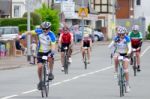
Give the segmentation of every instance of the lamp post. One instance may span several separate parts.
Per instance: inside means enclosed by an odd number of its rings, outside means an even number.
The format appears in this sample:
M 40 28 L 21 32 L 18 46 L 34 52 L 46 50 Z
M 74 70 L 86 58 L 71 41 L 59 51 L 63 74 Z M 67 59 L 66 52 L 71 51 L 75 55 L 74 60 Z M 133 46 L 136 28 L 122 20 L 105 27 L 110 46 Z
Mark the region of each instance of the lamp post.
M 30 28 L 30 12 L 32 8 L 31 4 L 32 4 L 31 0 L 26 0 L 27 14 L 27 30 L 29 33 L 31 29 Z M 27 61 L 30 61 L 31 59 L 31 52 L 30 48 L 31 44 L 31 35 L 27 35 Z
M 84 21 L 83 16 L 81 21 L 82 23 L 82 37 L 83 39 L 84 31 Z M 84 1 L 82 0 L 82 9 L 84 6 Z

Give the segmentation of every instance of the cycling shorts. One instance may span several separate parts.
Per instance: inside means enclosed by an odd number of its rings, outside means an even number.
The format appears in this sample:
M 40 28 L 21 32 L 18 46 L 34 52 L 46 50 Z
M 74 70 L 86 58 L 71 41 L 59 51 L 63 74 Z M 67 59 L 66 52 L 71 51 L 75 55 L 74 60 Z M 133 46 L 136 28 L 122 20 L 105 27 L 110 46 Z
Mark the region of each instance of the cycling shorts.
M 41 52 L 38 52 L 37 57 L 37 63 L 43 63 L 44 61 L 42 58 L 42 56 L 48 56 L 49 53 L 51 53 L 51 51 L 49 51 L 45 53 Z

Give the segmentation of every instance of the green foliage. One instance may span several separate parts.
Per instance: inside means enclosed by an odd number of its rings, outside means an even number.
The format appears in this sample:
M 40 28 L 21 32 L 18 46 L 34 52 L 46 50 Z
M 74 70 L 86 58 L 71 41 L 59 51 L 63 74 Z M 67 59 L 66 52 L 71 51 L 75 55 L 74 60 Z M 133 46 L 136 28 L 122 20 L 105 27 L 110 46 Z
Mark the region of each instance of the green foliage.
M 0 26 L 18 26 L 20 24 L 27 24 L 27 19 L 25 18 L 12 18 L 8 19 L 0 19 Z M 32 21 L 31 20 L 31 22 L 32 22 Z
M 42 22 L 46 21 L 51 22 L 52 26 L 51 25 L 51 29 L 56 35 L 58 33 L 59 23 L 59 11 L 55 10 L 53 10 L 49 8 L 44 4 L 43 3 L 42 8 L 36 9 L 35 12 L 41 15 L 42 21 Z
M 146 39 L 150 40 L 150 25 L 149 23 L 148 30 L 148 34 L 146 35 Z
M 26 31 L 27 31 L 27 24 L 21 24 L 19 25 L 18 25 L 20 33 L 22 33 Z M 35 27 L 33 25 L 32 24 L 30 28 L 31 28 L 32 31 Z
M 31 24 L 36 25 L 37 25 L 41 24 L 42 20 L 41 21 L 41 16 L 38 14 L 34 12 L 32 12 L 30 13 L 31 17 L 32 21 L 33 19 L 33 23 Z M 27 18 L 27 13 L 28 12 L 24 13 L 23 17 Z

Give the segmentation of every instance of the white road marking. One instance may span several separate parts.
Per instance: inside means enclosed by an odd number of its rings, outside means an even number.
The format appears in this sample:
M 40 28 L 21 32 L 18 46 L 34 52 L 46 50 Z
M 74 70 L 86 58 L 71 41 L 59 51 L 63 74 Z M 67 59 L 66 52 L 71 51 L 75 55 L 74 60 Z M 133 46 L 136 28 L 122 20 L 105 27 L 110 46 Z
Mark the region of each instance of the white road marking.
M 11 96 L 7 96 L 0 99 L 9 99 L 20 95 L 9 95 Z
M 150 46 L 149 46 L 142 52 L 141 57 L 150 49 Z
M 73 77 L 70 79 L 68 79 L 58 82 L 55 83 L 50 85 L 50 87 L 62 84 L 63 83 L 65 83 L 76 79 L 90 75 L 95 74 L 99 72 L 105 71 L 112 68 L 114 66 L 110 66 L 105 68 L 104 68 L 91 72 L 83 74 Z M 8 99 L 19 96 L 19 95 L 11 95 L 9 96 L 8 96 L 0 98 L 1 99 Z M 22 94 L 26 94 L 31 93 L 39 90 L 35 89 L 33 89 L 33 90 L 22 92 L 20 95 Z M 141 58 L 150 48 L 150 46 L 148 46 L 141 54 Z
M 22 94 L 26 94 L 37 91 L 37 89 L 33 89 L 35 90 L 31 90 L 23 92 L 22 93 Z

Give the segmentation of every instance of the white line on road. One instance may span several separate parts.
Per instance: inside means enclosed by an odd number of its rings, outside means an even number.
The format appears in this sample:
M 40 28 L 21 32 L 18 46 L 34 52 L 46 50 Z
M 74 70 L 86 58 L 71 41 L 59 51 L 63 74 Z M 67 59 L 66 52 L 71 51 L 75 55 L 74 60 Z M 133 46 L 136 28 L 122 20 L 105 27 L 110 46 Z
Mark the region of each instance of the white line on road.
M 9 99 L 20 95 L 10 95 L 12 96 L 7 96 L 0 99 Z
M 150 48 L 150 46 L 148 46 L 143 52 L 141 55 L 141 58 Z
M 50 85 L 50 87 L 60 85 L 60 84 L 68 82 L 76 79 L 90 75 L 95 74 L 99 72 L 105 71 L 112 68 L 114 66 L 110 66 L 105 68 L 104 68 L 91 72 L 83 74 L 73 77 L 69 79 L 68 79 L 58 82 L 55 83 Z M 9 96 L 8 96 L 0 98 L 1 99 L 8 99 L 19 96 L 20 95 L 11 95 Z M 20 94 L 26 94 L 31 93 L 39 90 L 35 89 L 34 89 L 32 90 L 23 92 Z M 150 48 L 150 46 L 148 46 L 141 54 L 141 58 Z

